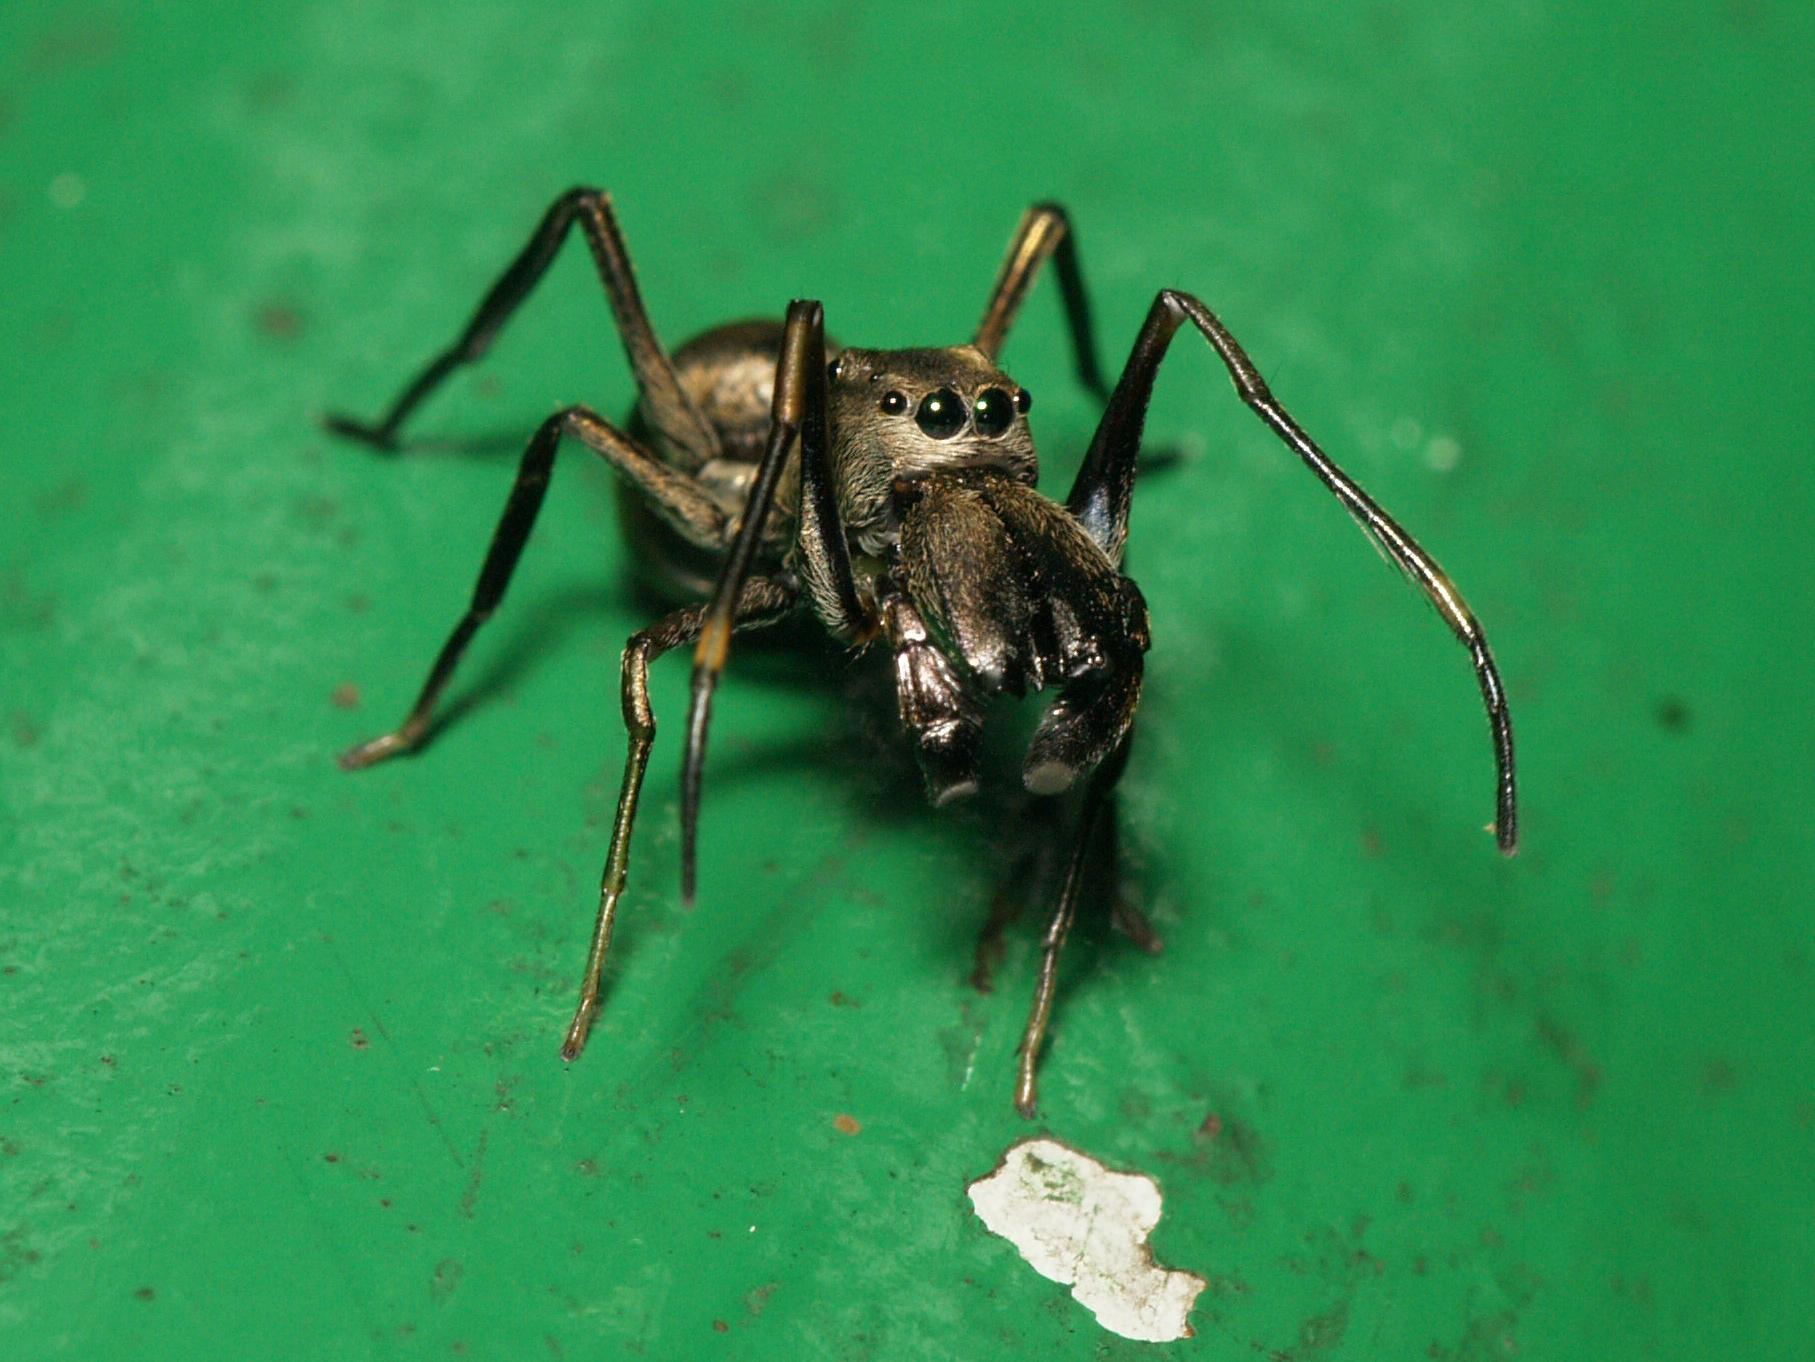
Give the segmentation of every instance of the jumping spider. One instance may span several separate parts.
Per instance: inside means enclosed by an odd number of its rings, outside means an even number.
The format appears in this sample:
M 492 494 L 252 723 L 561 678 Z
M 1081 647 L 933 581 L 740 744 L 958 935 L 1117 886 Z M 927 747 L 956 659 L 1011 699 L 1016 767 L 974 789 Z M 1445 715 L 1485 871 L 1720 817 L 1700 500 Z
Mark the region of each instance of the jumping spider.
M 410 413 L 456 368 L 479 359 L 542 275 L 576 222 L 590 246 L 639 390 L 638 405 L 624 428 L 579 405 L 549 417 L 530 439 L 468 608 L 434 662 L 419 697 L 399 728 L 345 752 L 340 764 L 355 770 L 416 747 L 465 648 L 500 602 L 541 507 L 558 444 L 569 435 L 606 460 L 638 495 L 629 514 L 643 547 L 683 575 L 689 557 L 717 579 L 707 601 L 677 609 L 630 638 L 622 656 L 622 703 L 629 749 L 580 996 L 561 1054 L 578 1056 L 598 1006 L 601 974 L 626 876 L 631 828 L 656 726 L 647 695 L 647 665 L 661 653 L 691 642 L 695 653 L 682 773 L 682 892 L 691 901 L 702 769 L 711 699 L 734 632 L 773 624 L 804 605 L 833 635 L 858 645 L 882 639 L 894 663 L 900 719 L 910 734 L 934 805 L 975 793 L 985 698 L 1057 689 L 1025 755 L 1024 785 L 1037 796 L 1082 788 L 1064 886 L 1046 930 L 1035 998 L 1020 1047 L 1016 1107 L 1030 1116 L 1060 952 L 1074 919 L 1089 845 L 1125 761 L 1150 636 L 1144 599 L 1120 569 L 1142 432 L 1153 383 L 1174 334 L 1189 322 L 1218 353 L 1243 401 L 1308 467 L 1398 568 L 1422 590 L 1470 653 L 1495 744 L 1497 845 L 1507 855 L 1517 847 L 1512 736 L 1503 690 L 1480 625 L 1438 564 L 1315 445 L 1273 397 L 1243 349 L 1202 302 L 1170 288 L 1157 294 L 1114 389 L 1102 378 L 1072 232 L 1060 206 L 1039 203 L 1023 216 L 972 342 L 947 348 L 858 350 L 828 342 L 818 301 L 792 302 L 784 322 L 748 321 L 713 328 L 668 355 L 651 331 L 608 195 L 580 188 L 558 198 L 455 343 L 430 362 L 375 425 L 331 417 L 332 430 L 389 449 Z M 1107 404 L 1078 475 L 1063 504 L 1039 494 L 1027 392 L 995 360 L 1038 270 L 1051 259 L 1059 277 L 1079 379 Z

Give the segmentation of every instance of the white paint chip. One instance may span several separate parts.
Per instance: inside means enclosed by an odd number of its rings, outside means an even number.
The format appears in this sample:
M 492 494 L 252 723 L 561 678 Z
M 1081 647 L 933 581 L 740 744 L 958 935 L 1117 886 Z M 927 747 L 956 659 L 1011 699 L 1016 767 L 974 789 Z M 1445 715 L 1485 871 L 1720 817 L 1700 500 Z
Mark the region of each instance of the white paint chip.
M 1158 1184 L 1146 1175 L 1114 1172 L 1090 1157 L 1048 1138 L 1034 1138 L 1010 1147 L 997 1170 L 971 1184 L 969 1194 L 977 1215 L 991 1232 L 1012 1242 L 1037 1273 L 1071 1287 L 1073 1296 L 1109 1331 L 1136 1341 L 1168 1342 L 1194 1335 L 1186 1317 L 1207 1281 L 1194 1273 L 1160 1267 L 1154 1261 L 1148 1239 L 1163 1212 Z

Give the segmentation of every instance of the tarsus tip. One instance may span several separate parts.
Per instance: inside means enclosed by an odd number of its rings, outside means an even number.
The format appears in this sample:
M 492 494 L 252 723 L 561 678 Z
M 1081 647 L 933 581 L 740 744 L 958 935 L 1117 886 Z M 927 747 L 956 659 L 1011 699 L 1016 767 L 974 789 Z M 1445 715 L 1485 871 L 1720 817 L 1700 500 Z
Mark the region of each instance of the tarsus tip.
M 324 412 L 316 415 L 317 424 L 328 433 L 356 441 L 381 450 L 395 452 L 399 447 L 396 438 L 379 427 L 373 426 L 346 415 L 334 412 Z

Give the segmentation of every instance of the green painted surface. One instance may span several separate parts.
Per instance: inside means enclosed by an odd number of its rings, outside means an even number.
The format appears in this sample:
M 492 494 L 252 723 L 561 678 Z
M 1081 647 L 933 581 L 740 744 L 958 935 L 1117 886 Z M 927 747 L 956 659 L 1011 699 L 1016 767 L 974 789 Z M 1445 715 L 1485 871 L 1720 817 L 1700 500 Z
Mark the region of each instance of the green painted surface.
M 1131 563 L 1153 607 L 1151 682 L 1125 800 L 1135 884 L 1170 941 L 1157 961 L 1092 927 L 1075 943 L 1045 1074 L 1042 1129 L 1163 1182 L 1162 1258 L 1213 1277 L 1181 1357 L 1805 1357 L 1812 1262 L 1810 546 L 1811 14 L 1805 5 L 1174 4 L 962 14 L 943 6 L 639 7 L 562 2 L 433 17 L 420 5 L 10 5 L 0 11 L 0 968 L 0 1354 L 9 1357 L 1135 1357 L 971 1218 L 962 1189 L 1023 1132 L 1008 1095 L 1033 953 L 1024 921 L 991 997 L 965 988 L 970 940 L 1012 852 L 1014 805 L 935 815 L 917 804 L 888 719 L 830 653 L 740 652 L 718 712 L 697 909 L 677 903 L 673 723 L 660 738 L 607 1012 L 582 1063 L 557 1062 L 620 762 L 614 656 L 647 611 L 628 588 L 600 470 L 565 465 L 513 596 L 455 688 L 457 719 L 421 757 L 348 778 L 331 754 L 396 719 L 467 590 L 523 434 L 558 400 L 622 408 L 630 387 L 583 258 L 568 258 L 490 363 L 424 414 L 422 435 L 487 439 L 386 462 L 322 437 L 310 416 L 332 402 L 369 410 L 455 325 L 552 193 L 577 180 L 615 189 L 656 323 L 670 339 L 812 293 L 853 343 L 935 343 L 967 335 L 1022 203 L 1049 194 L 1072 205 L 1109 349 L 1120 355 L 1158 285 L 1190 287 L 1219 307 L 1305 424 L 1443 558 L 1487 622 L 1516 702 L 1528 849 L 1510 864 L 1491 851 L 1488 752 L 1462 656 L 1290 458 L 1239 408 L 1207 354 L 1183 340 L 1161 381 L 1154 429 L 1187 457 L 1141 485 Z M 1008 348 L 1059 488 L 1092 427 L 1044 288 Z M 684 666 L 656 675 L 658 714 L 678 713 Z

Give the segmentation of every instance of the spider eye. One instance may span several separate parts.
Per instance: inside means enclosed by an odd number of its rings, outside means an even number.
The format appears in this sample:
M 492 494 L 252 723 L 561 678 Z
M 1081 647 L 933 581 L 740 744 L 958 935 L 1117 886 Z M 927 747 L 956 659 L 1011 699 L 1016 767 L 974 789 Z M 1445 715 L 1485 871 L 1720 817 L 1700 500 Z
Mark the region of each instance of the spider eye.
M 1024 415 L 1030 410 L 1032 401 L 1031 393 L 1025 389 L 1021 389 L 1015 394 L 1014 403 L 1016 410 Z
M 965 410 L 961 399 L 955 391 L 949 388 L 941 388 L 926 395 L 920 402 L 915 419 L 921 430 L 932 438 L 942 440 L 951 438 L 961 430 L 965 422 Z
M 995 437 L 1007 429 L 1014 421 L 1013 401 L 1005 391 L 999 388 L 992 387 L 984 390 L 977 396 L 973 406 L 973 419 L 975 427 L 981 435 Z
M 898 391 L 890 391 L 883 396 L 880 403 L 881 412 L 891 415 L 897 415 L 906 410 L 907 402 L 906 396 Z
M 839 377 L 842 366 L 842 356 L 832 360 L 828 363 L 826 373 L 829 382 L 835 382 Z

